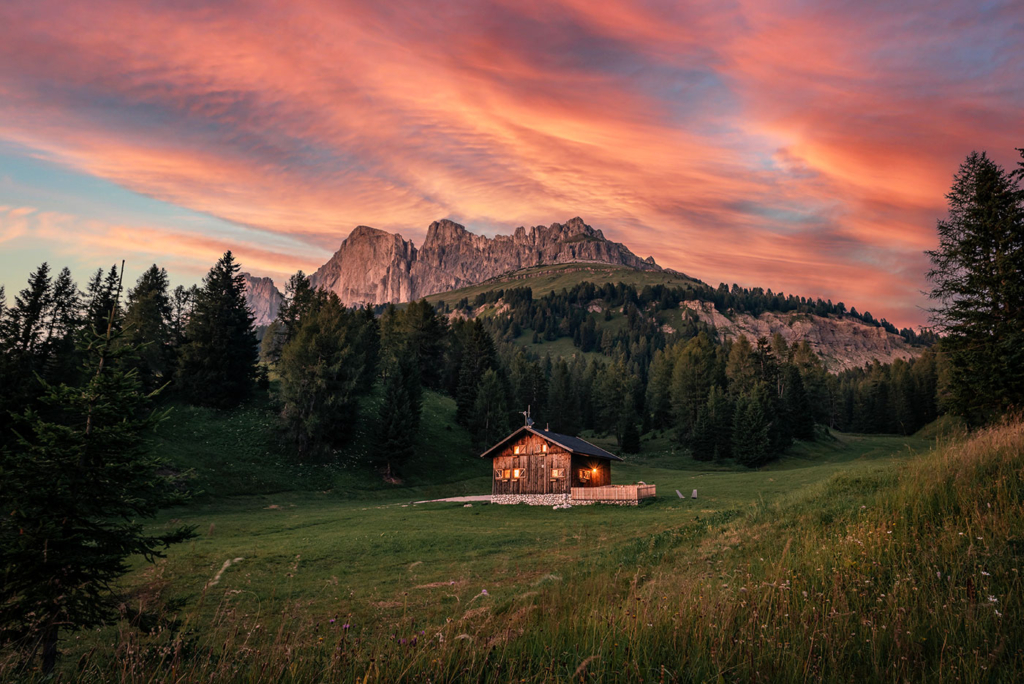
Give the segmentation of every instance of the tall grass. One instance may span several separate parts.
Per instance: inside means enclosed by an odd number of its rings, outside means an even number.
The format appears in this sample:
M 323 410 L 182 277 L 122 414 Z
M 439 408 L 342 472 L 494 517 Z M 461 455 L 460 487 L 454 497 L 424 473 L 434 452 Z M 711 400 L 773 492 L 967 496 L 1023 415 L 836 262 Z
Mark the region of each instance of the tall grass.
M 296 682 L 320 681 L 361 682 L 821 681 L 978 682 L 1020 681 L 1024 673 L 1024 628 L 1020 569 L 1024 539 L 1024 423 L 1017 420 L 945 444 L 905 465 L 834 477 L 805 499 L 758 507 L 744 515 L 724 511 L 590 555 L 559 573 L 534 577 L 501 598 L 442 583 L 430 590 L 455 618 L 443 619 L 406 610 L 400 595 L 386 605 L 342 601 L 336 615 L 313 615 L 301 601 L 285 602 L 284 614 L 271 619 L 246 591 L 208 591 L 179 616 L 169 610 L 147 632 L 124 624 L 109 648 L 95 648 L 59 672 L 60 681 L 175 682 L 189 681 Z M 0 663 L 0 679 L 13 674 L 13 659 Z M 159 605 L 160 580 L 153 577 L 151 601 Z M 212 619 L 203 603 L 217 600 Z

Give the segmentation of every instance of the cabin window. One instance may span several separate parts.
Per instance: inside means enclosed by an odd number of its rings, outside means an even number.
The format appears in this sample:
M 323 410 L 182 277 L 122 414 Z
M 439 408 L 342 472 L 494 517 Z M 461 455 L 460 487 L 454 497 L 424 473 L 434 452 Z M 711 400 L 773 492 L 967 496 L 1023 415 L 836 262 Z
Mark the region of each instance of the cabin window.
M 579 472 L 579 480 L 585 482 L 591 480 L 591 471 L 588 469 L 581 469 Z
M 545 454 L 546 453 L 548 452 L 548 448 L 547 444 L 543 444 L 542 446 L 542 450 Z
M 521 446 L 515 446 L 514 445 L 513 450 L 514 455 L 519 455 L 521 452 Z
M 551 479 L 564 479 L 565 475 L 565 472 L 563 468 L 553 468 L 551 471 Z
M 525 477 L 525 468 L 517 468 L 512 470 L 512 475 L 513 479 L 519 479 Z
M 495 479 L 502 480 L 506 480 L 510 479 L 511 471 L 508 469 L 497 469 L 494 471 Z

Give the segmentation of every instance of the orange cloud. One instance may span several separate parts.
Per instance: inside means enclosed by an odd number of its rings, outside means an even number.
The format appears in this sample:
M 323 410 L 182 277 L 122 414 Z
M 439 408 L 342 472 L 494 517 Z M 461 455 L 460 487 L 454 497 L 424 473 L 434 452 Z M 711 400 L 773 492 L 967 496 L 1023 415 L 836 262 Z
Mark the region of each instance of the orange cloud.
M 902 323 L 922 323 L 923 251 L 934 242 L 934 220 L 943 214 L 943 195 L 959 160 L 974 147 L 1010 155 L 1024 100 L 1019 83 L 1024 60 L 1014 40 L 1024 20 L 1020 3 L 996 2 L 985 14 L 946 0 L 921 10 L 872 1 L 857 4 L 712 2 L 661 5 L 616 1 L 390 3 L 299 1 L 287 3 L 226 2 L 213 5 L 21 2 L 0 5 L 0 138 L 140 193 L 251 228 L 252 243 L 231 245 L 227 235 L 186 238 L 252 252 L 252 269 L 277 275 L 313 265 L 357 224 L 373 225 L 419 239 L 429 221 L 446 216 L 493 231 L 581 216 L 633 250 L 708 281 L 723 280 L 839 299 Z M 281 255 L 258 238 L 276 233 L 309 243 L 306 254 Z M 146 229 L 106 227 L 97 234 L 128 241 Z

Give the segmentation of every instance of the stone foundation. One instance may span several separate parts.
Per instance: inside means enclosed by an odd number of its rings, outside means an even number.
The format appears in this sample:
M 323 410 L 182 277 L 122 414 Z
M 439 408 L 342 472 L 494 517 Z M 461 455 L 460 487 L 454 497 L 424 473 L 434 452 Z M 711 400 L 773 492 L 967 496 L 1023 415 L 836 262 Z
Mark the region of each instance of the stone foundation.
M 536 506 L 556 506 L 563 507 L 591 505 L 598 503 L 625 506 L 636 506 L 639 502 L 628 500 L 621 501 L 607 500 L 588 500 L 572 499 L 569 494 L 511 494 L 507 495 L 492 495 L 490 503 L 511 505 L 524 504 Z
M 524 504 L 540 506 L 549 506 L 562 505 L 570 503 L 570 494 L 509 494 L 505 495 L 492 495 L 492 503 L 497 504 Z

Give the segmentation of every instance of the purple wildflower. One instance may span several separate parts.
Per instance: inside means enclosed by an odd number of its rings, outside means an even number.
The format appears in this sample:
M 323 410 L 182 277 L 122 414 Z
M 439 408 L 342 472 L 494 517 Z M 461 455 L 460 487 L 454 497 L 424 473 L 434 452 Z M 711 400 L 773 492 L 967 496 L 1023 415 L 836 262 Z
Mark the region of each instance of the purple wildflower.
M 481 594 L 486 596 L 489 595 L 487 590 L 485 589 L 484 588 L 481 592 Z

